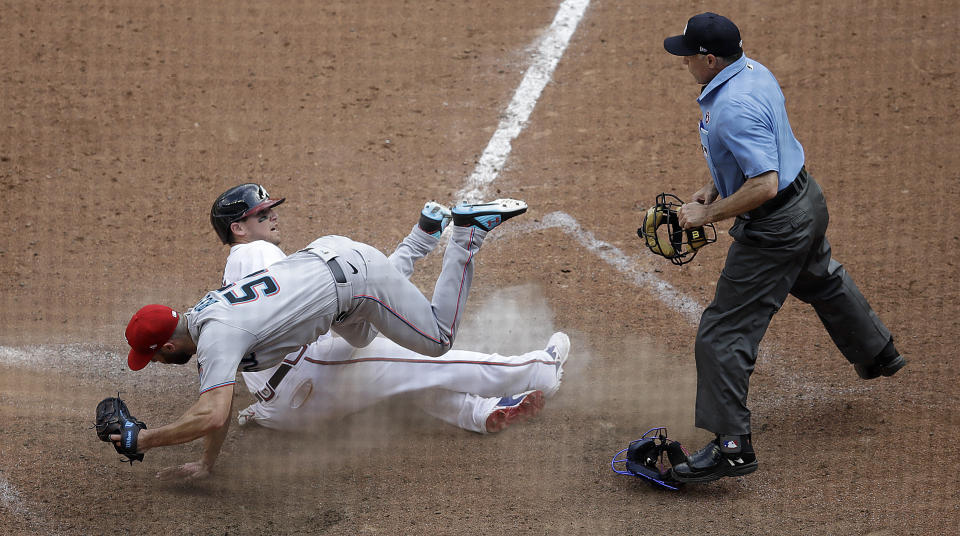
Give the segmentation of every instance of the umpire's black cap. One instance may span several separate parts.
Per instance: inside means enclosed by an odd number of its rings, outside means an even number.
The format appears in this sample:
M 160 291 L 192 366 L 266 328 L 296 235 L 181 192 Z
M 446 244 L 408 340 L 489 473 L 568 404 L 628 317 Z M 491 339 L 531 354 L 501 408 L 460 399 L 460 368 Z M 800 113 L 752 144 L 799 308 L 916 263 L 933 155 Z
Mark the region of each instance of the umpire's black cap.
M 706 12 L 694 16 L 690 18 L 681 35 L 669 37 L 664 40 L 664 47 L 667 52 L 679 56 L 690 56 L 698 54 L 711 54 L 721 57 L 732 56 L 742 51 L 742 41 L 738 27 L 730 20 L 718 14 Z

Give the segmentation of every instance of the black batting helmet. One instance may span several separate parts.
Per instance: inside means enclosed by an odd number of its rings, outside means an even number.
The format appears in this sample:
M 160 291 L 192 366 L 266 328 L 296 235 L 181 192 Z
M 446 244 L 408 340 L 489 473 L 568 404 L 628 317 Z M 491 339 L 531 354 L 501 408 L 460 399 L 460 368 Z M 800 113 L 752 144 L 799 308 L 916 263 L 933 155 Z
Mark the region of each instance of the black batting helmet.
M 223 244 L 230 244 L 232 240 L 232 234 L 230 228 L 231 223 L 242 220 L 247 217 L 281 204 L 286 198 L 281 198 L 277 200 L 271 199 L 266 190 L 260 185 L 253 183 L 246 183 L 229 189 L 220 195 L 213 204 L 210 215 L 211 223 Z

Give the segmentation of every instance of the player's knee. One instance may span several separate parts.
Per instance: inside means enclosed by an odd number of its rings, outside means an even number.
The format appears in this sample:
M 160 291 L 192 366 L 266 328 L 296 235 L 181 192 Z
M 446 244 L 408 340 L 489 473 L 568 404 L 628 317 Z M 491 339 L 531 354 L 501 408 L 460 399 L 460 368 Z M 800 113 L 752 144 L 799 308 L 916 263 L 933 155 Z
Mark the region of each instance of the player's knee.
M 429 345 L 427 349 L 421 350 L 420 353 L 430 357 L 439 357 L 447 353 L 451 349 L 452 345 L 452 340 L 448 343 L 438 343 Z

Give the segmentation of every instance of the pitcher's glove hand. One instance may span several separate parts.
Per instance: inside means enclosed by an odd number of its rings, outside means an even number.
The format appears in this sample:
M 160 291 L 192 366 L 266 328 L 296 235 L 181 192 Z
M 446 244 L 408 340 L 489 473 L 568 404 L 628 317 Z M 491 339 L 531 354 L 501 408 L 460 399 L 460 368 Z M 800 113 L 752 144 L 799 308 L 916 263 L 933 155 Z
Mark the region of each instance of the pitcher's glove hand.
M 140 430 L 148 428 L 145 424 L 131 415 L 124 401 L 117 397 L 110 397 L 101 401 L 96 408 L 96 418 L 95 425 L 98 437 L 105 442 L 111 442 L 110 435 L 117 434 L 121 436 L 119 444 L 113 443 L 116 451 L 127 458 L 123 461 L 143 461 L 144 454 L 137 452 L 137 438 Z

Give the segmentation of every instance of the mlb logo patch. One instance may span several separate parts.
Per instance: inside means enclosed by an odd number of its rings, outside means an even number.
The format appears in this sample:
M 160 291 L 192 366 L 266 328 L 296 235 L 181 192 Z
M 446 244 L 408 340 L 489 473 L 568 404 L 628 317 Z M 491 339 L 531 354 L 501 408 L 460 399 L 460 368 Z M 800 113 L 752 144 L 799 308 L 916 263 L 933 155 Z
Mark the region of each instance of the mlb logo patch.
M 734 450 L 739 449 L 739 445 L 736 440 L 728 440 L 723 442 L 723 448 Z

